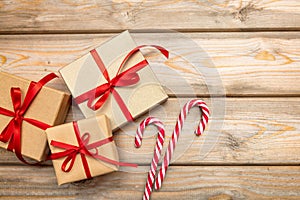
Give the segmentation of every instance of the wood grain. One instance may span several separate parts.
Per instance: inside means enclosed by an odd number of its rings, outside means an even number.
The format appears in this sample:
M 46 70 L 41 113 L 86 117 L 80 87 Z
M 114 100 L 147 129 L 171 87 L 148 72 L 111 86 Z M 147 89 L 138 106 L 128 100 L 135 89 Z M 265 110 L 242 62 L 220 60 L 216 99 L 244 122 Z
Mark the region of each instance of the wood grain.
M 204 166 L 198 167 L 180 166 L 178 167 L 172 166 L 169 170 L 161 190 L 153 192 L 152 199 L 182 199 L 186 198 L 191 199 L 287 199 L 300 199 L 300 166 L 240 166 L 236 167 L 230 166 Z M 48 167 L 40 168 L 34 171 L 31 167 L 23 166 L 12 167 L 3 165 L 0 169 L 0 195 L 2 198 L 19 199 L 29 198 L 30 199 L 42 199 L 46 198 L 57 199 L 120 199 L 141 199 L 146 178 L 146 173 L 138 173 L 116 172 L 95 178 L 91 180 L 57 186 L 53 168 Z
M 180 1 L 168 0 L 163 2 L 154 0 L 149 1 L 135 0 L 122 1 L 118 0 L 111 1 L 105 0 L 90 0 L 82 1 L 60 0 L 46 1 L 36 0 L 30 1 L 17 0 L 13 1 L 2 1 L 0 5 L 0 21 L 1 27 L 0 32 L 5 33 L 30 33 L 37 32 L 42 33 L 59 32 L 118 32 L 125 29 L 151 29 L 156 28 L 172 29 L 184 31 L 234 31 L 257 30 L 299 30 L 299 23 L 300 18 L 299 1 L 295 0 L 240 0 L 236 1 L 228 0 L 213 0 L 198 1 L 192 0 L 186 1 L 178 0 Z
M 299 32 L 269 33 L 226 33 L 198 33 L 182 35 L 190 42 L 194 41 L 200 48 L 198 53 L 203 56 L 199 60 L 193 48 L 189 49 L 183 44 L 176 44 L 177 39 L 166 39 L 164 34 L 156 35 L 134 34 L 134 38 L 140 44 L 161 44 L 172 50 L 171 58 L 167 61 L 154 52 L 144 52 L 152 63 L 152 68 L 170 96 L 204 96 L 225 94 L 229 96 L 299 96 L 300 92 L 299 66 L 300 58 L 300 50 L 295 46 L 300 46 Z M 57 72 L 62 67 L 85 54 L 112 36 L 111 34 L 69 35 L 48 35 L 0 35 L 0 70 L 16 74 L 30 79 L 37 80 L 42 76 L 50 72 Z M 66 90 L 62 80 L 56 80 L 51 86 L 59 89 Z M 190 61 L 183 60 L 189 56 L 196 65 L 192 65 Z M 216 69 L 211 76 L 208 72 L 212 69 Z M 182 48 L 187 53 L 181 53 Z M 186 39 L 180 40 L 185 43 Z M 200 68 L 194 67 L 200 65 Z
M 212 117 L 209 123 L 208 130 L 201 137 L 196 137 L 193 133 L 199 118 L 199 109 L 192 109 L 186 121 L 173 157 L 172 165 L 245 165 L 249 164 L 272 165 L 285 165 L 298 164 L 300 160 L 299 156 L 300 152 L 300 139 L 299 135 L 300 125 L 300 98 L 229 98 L 221 100 L 219 99 L 204 99 L 208 104 L 212 112 Z M 167 142 L 170 137 L 178 116 L 179 110 L 189 98 L 171 98 L 161 106 L 138 118 L 135 123 L 129 125 L 122 128 L 114 134 L 121 160 L 128 162 L 133 162 L 145 165 L 151 164 L 150 163 L 156 138 L 156 129 L 153 127 L 149 127 L 145 134 L 142 147 L 139 149 L 134 148 L 134 138 L 137 124 L 148 115 L 159 117 L 165 123 L 166 127 Z M 13 153 L 0 149 L 0 164 L 22 164 L 15 157 Z M 83 117 L 79 110 L 74 107 L 69 114 L 67 121 L 77 120 Z M 222 103 L 226 103 L 226 113 L 222 113 L 222 108 L 217 106 Z M 166 142 L 164 148 L 168 148 Z
M 138 44 L 160 44 L 171 50 L 171 58 L 167 61 L 154 51 L 144 51 L 154 71 L 171 98 L 166 102 L 137 119 L 135 123 L 126 126 L 114 133 L 121 160 L 141 164 L 137 169 L 121 168 L 120 172 L 112 173 L 89 180 L 57 186 L 55 174 L 49 160 L 45 166 L 35 167 L 24 166 L 12 153 L 0 148 L 0 199 L 141 199 L 154 146 L 156 129 L 150 126 L 146 132 L 141 149 L 134 149 L 135 128 L 144 117 L 151 115 L 162 119 L 166 126 L 168 142 L 180 108 L 189 99 L 197 96 L 204 99 L 212 111 L 212 116 L 207 131 L 200 137 L 194 136 L 193 131 L 199 119 L 199 109 L 192 109 L 186 121 L 162 190 L 152 193 L 152 199 L 207 199 L 211 200 L 248 199 L 300 199 L 300 139 L 299 135 L 300 123 L 300 2 L 296 0 L 187 0 L 146 1 L 142 0 L 82 0 L 78 1 L 66 0 L 31 0 L 2 0 L 0 4 L 0 71 L 6 71 L 35 81 L 50 72 L 54 72 L 88 52 L 122 30 L 135 29 L 141 32 L 133 34 Z M 67 121 L 84 118 L 76 106 L 72 106 Z M 152 29 L 163 28 L 185 32 L 181 35 L 160 30 L 160 34 L 146 34 Z M 56 80 L 48 86 L 67 91 L 66 87 L 62 80 Z

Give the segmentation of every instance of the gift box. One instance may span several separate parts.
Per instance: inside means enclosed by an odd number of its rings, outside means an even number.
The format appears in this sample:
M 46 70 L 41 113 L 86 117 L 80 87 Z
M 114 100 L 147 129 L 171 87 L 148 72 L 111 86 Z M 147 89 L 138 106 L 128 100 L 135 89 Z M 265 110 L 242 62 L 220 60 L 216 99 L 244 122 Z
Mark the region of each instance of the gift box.
M 80 109 L 86 118 L 102 114 L 106 114 L 111 121 L 112 130 L 114 130 L 129 121 L 131 121 L 151 108 L 166 100 L 168 97 L 142 54 L 136 46 L 128 31 L 126 31 L 106 42 L 94 50 L 61 69 L 60 72 Z M 159 50 L 167 57 L 169 52 L 161 47 L 153 46 Z
M 119 160 L 116 146 L 112 138 L 112 132 L 107 116 L 101 115 L 94 118 L 85 119 L 61 125 L 47 129 L 46 132 L 51 152 L 52 153 L 50 157 L 53 161 L 53 164 L 59 185 L 65 183 L 77 181 L 112 172 L 118 170 Z
M 0 71 L 0 142 L 0 147 L 10 150 L 15 152 L 18 158 L 24 162 L 22 155 L 26 156 L 35 160 L 40 161 L 44 160 L 48 152 L 47 138 L 44 131 L 47 127 L 60 124 L 64 122 L 70 103 L 70 94 L 43 86 L 45 84 L 54 78 L 56 78 L 56 75 L 52 73 L 42 79 L 37 83 L 6 73 Z

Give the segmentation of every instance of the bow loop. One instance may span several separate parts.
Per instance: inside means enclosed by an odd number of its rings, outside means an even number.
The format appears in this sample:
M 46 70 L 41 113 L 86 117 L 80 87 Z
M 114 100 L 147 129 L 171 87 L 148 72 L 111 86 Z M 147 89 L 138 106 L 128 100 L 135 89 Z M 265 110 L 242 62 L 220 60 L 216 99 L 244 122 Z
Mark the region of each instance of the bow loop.
M 112 79 L 111 83 L 112 81 L 112 86 L 115 87 L 130 86 L 135 84 L 139 82 L 140 78 L 138 74 L 136 72 L 124 73 L 124 72 L 120 74 L 113 79 Z
M 87 132 L 83 134 L 81 138 L 82 143 L 85 145 L 87 145 L 89 143 L 90 137 L 90 133 Z
M 65 151 L 66 157 L 66 158 L 63 163 L 61 167 L 62 171 L 67 172 L 71 171 L 71 169 L 72 169 L 75 162 L 78 151 L 78 149 L 70 149 Z
M 94 156 L 98 155 L 99 152 L 98 151 L 97 147 L 93 146 L 92 146 L 88 143 L 91 141 L 89 141 L 91 136 L 90 133 L 87 132 L 83 134 L 81 138 L 82 142 L 82 148 L 81 148 L 84 154 Z
M 64 149 L 66 150 L 58 153 L 52 154 L 49 157 L 49 159 L 56 159 L 66 157 L 66 158 L 63 162 L 62 166 L 61 167 L 62 171 L 67 172 L 69 172 L 73 167 L 74 163 L 76 159 L 77 154 L 80 153 L 81 147 L 76 146 L 68 144 L 63 143 L 58 141 L 54 141 L 52 140 L 50 144 L 51 145 L 60 148 Z
M 91 153 L 87 147 L 89 143 L 90 137 L 90 133 L 86 133 L 88 132 L 84 133 L 78 142 L 79 144 L 79 153 L 86 155 L 89 155 L 90 157 Z
M 12 87 L 11 90 L 11 97 L 13 105 L 14 111 L 14 117 L 17 118 L 21 116 L 22 116 L 21 109 L 20 111 L 21 107 L 21 92 L 20 88 L 18 88 Z
M 99 99 L 93 104 L 93 103 L 95 99 L 90 98 L 87 105 L 91 108 L 91 109 L 95 111 L 96 110 L 97 110 L 102 107 L 102 106 L 106 101 L 108 98 L 110 94 L 110 89 L 112 88 L 108 87 L 107 88 L 106 90 Z
M 9 141 L 14 131 L 15 125 L 15 123 L 12 119 L 4 129 L 0 135 L 0 141 L 6 143 Z

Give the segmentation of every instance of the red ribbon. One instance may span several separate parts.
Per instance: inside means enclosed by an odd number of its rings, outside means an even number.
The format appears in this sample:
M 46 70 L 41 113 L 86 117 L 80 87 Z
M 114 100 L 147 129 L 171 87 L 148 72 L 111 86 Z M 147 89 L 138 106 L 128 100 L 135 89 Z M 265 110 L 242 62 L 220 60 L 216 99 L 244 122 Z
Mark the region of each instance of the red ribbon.
M 21 92 L 20 88 L 16 88 L 12 87 L 11 90 L 11 97 L 14 110 L 15 111 L 11 111 L 4 108 L 0 107 L 0 114 L 8 116 L 13 117 L 11 120 L 1 133 L 0 136 L 0 141 L 5 143 L 9 142 L 8 145 L 7 150 L 14 151 L 19 160 L 20 160 L 26 164 L 32 165 L 34 163 L 28 163 L 23 157 L 21 153 L 21 135 L 22 129 L 21 131 L 23 120 L 35 126 L 44 130 L 50 127 L 49 125 L 37 120 L 29 118 L 23 117 L 31 104 L 37 95 L 44 85 L 53 79 L 58 77 L 53 73 L 51 73 L 43 78 L 38 82 L 31 82 L 26 93 L 23 104 L 21 102 Z
M 88 179 L 92 177 L 89 168 L 86 156 L 89 156 L 102 161 L 108 163 L 119 166 L 124 166 L 137 167 L 137 165 L 135 164 L 119 162 L 100 155 L 97 148 L 113 141 L 113 137 L 111 137 L 89 144 L 90 134 L 88 133 L 84 133 L 80 138 L 80 133 L 79 128 L 77 122 L 73 122 L 73 126 L 76 137 L 78 144 L 78 146 L 76 146 L 61 142 L 52 140 L 50 144 L 53 146 L 63 149 L 65 149 L 65 151 L 60 152 L 51 154 L 48 159 L 57 159 L 61 158 L 66 157 L 61 167 L 62 171 L 67 172 L 71 171 L 71 169 L 72 169 L 78 153 L 79 154 L 80 154 L 82 162 L 85 172 L 86 176 Z M 90 152 L 91 149 L 95 150 L 95 152 Z
M 124 87 L 133 85 L 139 82 L 140 78 L 137 72 L 149 64 L 145 59 L 128 69 L 123 72 L 120 71 L 124 66 L 127 61 L 137 52 L 142 48 L 148 46 L 158 49 L 167 59 L 170 53 L 164 48 L 160 46 L 154 45 L 142 45 L 135 48 L 128 53 L 120 65 L 116 76 L 112 79 L 110 79 L 109 75 L 105 66 L 99 55 L 95 49 L 91 50 L 90 52 L 92 56 L 98 67 L 102 73 L 107 82 L 76 97 L 75 101 L 78 105 L 88 100 L 87 104 L 89 108 L 95 111 L 101 108 L 108 98 L 111 92 L 113 95 L 127 120 L 129 121 L 133 121 L 133 118 L 131 114 L 126 105 L 119 94 L 115 89 L 115 87 Z M 98 98 L 99 98 L 94 104 L 92 103 Z

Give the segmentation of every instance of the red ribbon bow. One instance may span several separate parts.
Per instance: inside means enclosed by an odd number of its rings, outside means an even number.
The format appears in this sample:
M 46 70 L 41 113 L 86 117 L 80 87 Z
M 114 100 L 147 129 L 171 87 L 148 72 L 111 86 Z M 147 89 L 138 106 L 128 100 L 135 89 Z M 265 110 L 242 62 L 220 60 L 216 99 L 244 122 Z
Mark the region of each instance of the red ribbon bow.
M 164 48 L 160 46 L 154 45 L 142 45 L 135 48 L 128 53 L 120 65 L 116 76 L 112 79 L 110 79 L 109 75 L 105 66 L 99 55 L 95 49 L 91 50 L 90 52 L 96 63 L 98 67 L 107 81 L 108 82 L 101 85 L 82 94 L 75 98 L 75 102 L 78 104 L 88 101 L 87 104 L 89 108 L 95 111 L 101 108 L 108 98 L 111 92 L 112 93 L 122 111 L 124 115 L 128 121 L 134 120 L 131 114 L 126 105 L 119 94 L 115 89 L 115 87 L 121 87 L 130 86 L 135 84 L 139 82 L 140 78 L 137 72 L 149 64 L 145 59 L 128 69 L 121 73 L 120 72 L 123 67 L 128 60 L 137 52 L 142 48 L 148 46 L 158 49 L 167 59 L 170 53 Z M 99 98 L 94 104 L 92 103 L 98 98 Z
M 21 134 L 22 130 L 21 129 L 23 121 L 25 121 L 35 126 L 44 130 L 50 127 L 49 125 L 37 120 L 29 118 L 24 117 L 24 115 L 35 98 L 44 85 L 53 79 L 58 77 L 53 73 L 51 73 L 43 78 L 38 82 L 31 82 L 26 93 L 23 104 L 21 102 L 21 92 L 20 88 L 16 88 L 12 87 L 11 90 L 11 97 L 14 110 L 15 111 L 11 111 L 4 108 L 0 107 L 0 114 L 8 116 L 13 117 L 11 120 L 1 133 L 0 136 L 0 141 L 5 143 L 9 142 L 7 150 L 14 151 L 19 160 L 27 164 L 33 164 L 26 162 L 21 153 Z
M 89 156 L 107 163 L 114 164 L 112 165 L 124 166 L 137 167 L 137 165 L 135 164 L 119 162 L 100 155 L 99 156 L 98 150 L 97 148 L 113 141 L 113 137 L 110 137 L 93 143 L 89 144 L 90 134 L 88 133 L 84 133 L 80 138 L 80 133 L 77 122 L 73 122 L 73 126 L 76 137 L 78 144 L 78 146 L 76 146 L 57 141 L 52 140 L 50 144 L 51 145 L 66 150 L 61 152 L 51 154 L 48 159 L 57 159 L 61 158 L 66 157 L 61 167 L 62 171 L 67 172 L 71 171 L 71 169 L 72 169 L 78 153 L 79 154 L 80 154 L 85 172 L 87 178 L 92 178 L 89 168 L 86 156 Z M 91 149 L 94 149 L 96 151 L 94 153 L 90 152 Z

